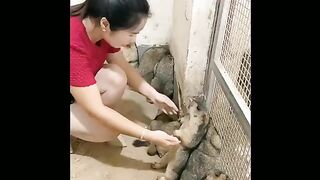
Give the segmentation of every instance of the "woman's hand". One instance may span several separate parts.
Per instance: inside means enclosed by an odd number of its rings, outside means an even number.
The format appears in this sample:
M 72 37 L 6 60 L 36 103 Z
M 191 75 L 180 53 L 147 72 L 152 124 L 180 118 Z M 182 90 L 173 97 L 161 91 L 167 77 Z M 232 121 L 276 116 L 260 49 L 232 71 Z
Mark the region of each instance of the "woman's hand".
M 177 138 L 171 135 L 169 135 L 165 132 L 160 130 L 151 131 L 149 129 L 146 133 L 145 138 L 145 140 L 151 141 L 153 143 L 162 147 L 170 148 L 171 147 L 179 144 L 181 141 Z
M 178 109 L 174 103 L 165 95 L 160 93 L 157 93 L 151 98 L 150 99 L 152 102 L 154 104 L 165 113 L 168 114 L 172 115 L 173 114 L 177 114 L 178 110 Z

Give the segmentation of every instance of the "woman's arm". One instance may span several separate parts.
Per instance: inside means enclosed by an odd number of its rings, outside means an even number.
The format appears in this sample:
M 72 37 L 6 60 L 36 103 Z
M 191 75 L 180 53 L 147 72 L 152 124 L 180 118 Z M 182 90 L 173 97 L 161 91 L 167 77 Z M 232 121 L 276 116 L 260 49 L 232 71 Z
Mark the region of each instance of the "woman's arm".
M 71 92 L 73 96 L 79 105 L 83 107 L 86 112 L 92 117 L 101 123 L 101 125 L 109 127 L 114 129 L 118 131 L 122 134 L 124 134 L 135 137 L 140 138 L 143 133 L 144 137 L 143 139 L 154 142 L 154 143 L 166 146 L 170 145 L 174 145 L 179 143 L 178 139 L 165 133 L 161 131 L 152 131 L 145 129 L 142 127 L 129 120 L 114 110 L 106 106 L 102 103 L 99 91 L 96 85 L 92 85 L 87 87 L 75 87 L 71 86 Z
M 140 93 L 148 98 L 153 102 L 162 110 L 166 113 L 170 113 L 170 114 L 174 113 L 176 114 L 178 110 L 178 109 L 174 103 L 166 96 L 158 92 L 149 84 L 143 79 L 136 69 L 126 61 L 124 56 L 123 55 L 122 51 L 112 54 L 110 54 L 108 63 L 116 64 L 124 70 L 127 76 L 128 81 L 128 85 L 132 87 L 133 89 L 134 90 Z
M 126 61 L 124 56 L 123 55 L 122 51 L 119 51 L 119 52 L 112 54 L 109 55 L 109 63 L 116 64 L 124 70 L 127 76 L 128 81 L 128 85 L 132 87 L 134 91 L 135 91 L 142 94 L 143 95 L 152 100 L 156 95 L 158 92 L 142 78 L 140 74 Z

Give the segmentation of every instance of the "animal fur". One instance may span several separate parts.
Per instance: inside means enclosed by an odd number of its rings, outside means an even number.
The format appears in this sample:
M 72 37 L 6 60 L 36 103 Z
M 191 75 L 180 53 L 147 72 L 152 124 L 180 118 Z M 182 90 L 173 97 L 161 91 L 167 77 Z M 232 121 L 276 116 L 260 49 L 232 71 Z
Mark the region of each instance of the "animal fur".
M 199 144 L 202 138 L 205 134 L 208 123 L 208 118 L 206 117 L 204 109 L 201 108 L 196 101 L 192 100 L 188 108 L 189 113 L 181 118 L 180 121 L 182 124 L 179 130 L 174 130 L 174 135 L 178 137 L 181 141 L 181 144 L 176 147 L 172 149 L 163 157 L 159 163 L 152 164 L 152 168 L 159 169 L 167 167 L 166 168 L 165 176 L 157 178 L 163 180 L 176 180 L 180 175 L 187 161 L 191 151 Z

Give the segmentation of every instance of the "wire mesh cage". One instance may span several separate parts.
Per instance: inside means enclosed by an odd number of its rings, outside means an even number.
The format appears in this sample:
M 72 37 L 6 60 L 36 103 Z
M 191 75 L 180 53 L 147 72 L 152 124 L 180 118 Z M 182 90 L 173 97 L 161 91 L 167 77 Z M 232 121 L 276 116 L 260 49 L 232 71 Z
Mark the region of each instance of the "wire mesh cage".
M 251 146 L 250 141 L 244 132 L 242 127 L 237 118 L 232 107 L 228 101 L 226 97 L 219 84 L 220 83 L 215 83 L 214 91 L 215 91 L 212 103 L 211 111 L 210 109 L 209 114 L 212 118 L 213 124 L 216 128 L 219 134 L 222 141 L 222 147 L 220 155 L 216 165 L 218 169 L 225 171 L 231 179 L 236 180 L 246 180 L 251 179 Z
M 227 173 L 230 178 L 234 180 L 247 180 L 251 179 L 251 138 L 250 127 L 251 119 L 249 115 L 251 106 L 251 15 L 251 0 L 221 0 L 218 19 L 212 42 L 212 53 L 207 72 L 205 91 L 209 115 L 212 119 L 214 125 L 222 141 L 222 149 L 218 160 L 216 166 Z M 248 124 L 249 128 L 245 128 L 244 124 Z

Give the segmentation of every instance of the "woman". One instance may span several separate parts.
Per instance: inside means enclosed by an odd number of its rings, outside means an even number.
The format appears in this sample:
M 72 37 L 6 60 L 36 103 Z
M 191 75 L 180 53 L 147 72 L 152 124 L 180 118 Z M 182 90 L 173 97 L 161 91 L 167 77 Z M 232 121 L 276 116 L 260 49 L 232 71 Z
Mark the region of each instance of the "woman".
M 87 0 L 82 4 L 71 7 L 70 26 L 70 91 L 73 102 L 70 106 L 71 135 L 84 140 L 94 142 L 105 142 L 114 140 L 120 134 L 124 134 L 152 142 L 160 146 L 169 147 L 179 144 L 180 142 L 177 138 L 162 131 L 152 131 L 144 128 L 131 121 L 112 109 L 112 105 L 122 97 L 127 84 L 135 90 L 148 98 L 159 108 L 164 112 L 170 114 L 177 113 L 178 109 L 172 101 L 166 96 L 158 92 L 143 79 L 140 75 L 125 59 L 119 47 L 128 46 L 135 42 L 137 34 L 142 30 L 146 23 L 149 13 L 149 5 L 147 0 Z M 107 58 L 107 64 L 103 63 Z

